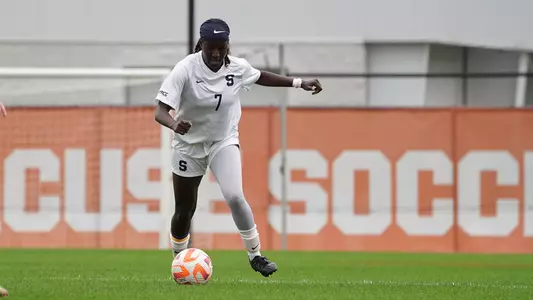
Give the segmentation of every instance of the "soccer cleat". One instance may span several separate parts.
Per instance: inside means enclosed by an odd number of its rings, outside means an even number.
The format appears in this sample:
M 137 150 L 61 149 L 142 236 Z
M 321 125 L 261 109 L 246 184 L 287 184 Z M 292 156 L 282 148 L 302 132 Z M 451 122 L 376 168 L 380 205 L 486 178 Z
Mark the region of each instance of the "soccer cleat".
M 277 267 L 276 263 L 270 261 L 264 256 L 255 256 L 250 262 L 251 267 L 257 272 L 261 273 L 264 277 L 268 277 L 277 271 Z

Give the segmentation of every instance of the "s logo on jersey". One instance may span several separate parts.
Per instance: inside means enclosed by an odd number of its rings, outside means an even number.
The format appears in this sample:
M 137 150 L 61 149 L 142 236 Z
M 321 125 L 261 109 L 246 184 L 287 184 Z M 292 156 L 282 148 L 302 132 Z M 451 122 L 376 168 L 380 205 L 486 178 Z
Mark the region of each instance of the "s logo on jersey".
M 167 97 L 168 96 L 168 92 L 167 92 L 160 90 L 159 92 L 162 96 Z
M 227 82 L 227 86 L 233 86 L 234 84 L 234 76 L 236 75 L 232 74 L 229 74 L 225 76 L 225 78 Z

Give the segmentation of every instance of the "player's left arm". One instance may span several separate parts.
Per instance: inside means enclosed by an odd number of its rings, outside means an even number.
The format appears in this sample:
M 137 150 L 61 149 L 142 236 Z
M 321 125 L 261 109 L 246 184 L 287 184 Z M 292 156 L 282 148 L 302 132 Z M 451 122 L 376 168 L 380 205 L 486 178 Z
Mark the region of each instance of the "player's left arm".
M 303 80 L 299 78 L 293 78 L 285 76 L 271 72 L 262 70 L 262 71 L 259 70 L 250 65 L 245 59 L 238 60 L 244 70 L 243 75 L 243 86 L 248 87 L 254 83 L 258 85 L 270 87 L 290 87 L 301 88 L 307 91 L 313 91 L 313 95 L 318 93 L 322 91 L 322 86 L 318 79 L 308 80 Z
M 7 114 L 7 112 L 4 105 L 0 102 L 0 113 L 5 117 Z
M 292 87 L 301 88 L 307 91 L 313 91 L 313 95 L 318 93 L 322 91 L 322 86 L 318 79 L 307 80 L 303 80 L 298 78 L 293 78 L 267 71 L 260 71 L 260 75 L 255 83 L 262 86 L 277 87 Z

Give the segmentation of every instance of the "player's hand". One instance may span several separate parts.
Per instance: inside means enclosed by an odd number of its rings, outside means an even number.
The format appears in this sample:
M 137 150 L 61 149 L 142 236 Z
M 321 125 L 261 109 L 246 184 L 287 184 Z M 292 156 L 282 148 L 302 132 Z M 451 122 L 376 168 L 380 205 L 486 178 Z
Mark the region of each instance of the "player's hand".
M 9 296 L 9 294 L 7 290 L 1 286 L 0 287 L 0 297 L 5 297 Z
M 302 81 L 301 88 L 307 91 L 313 91 L 312 95 L 314 95 L 319 93 L 322 91 L 322 87 L 318 79 L 315 79 L 311 80 L 306 80 Z
M 4 117 L 7 116 L 7 112 L 3 104 L 1 102 L 0 105 L 0 112 Z
M 183 135 L 187 133 L 191 127 L 192 125 L 190 122 L 181 120 L 183 121 L 177 121 L 173 124 L 172 129 L 175 132 L 181 135 Z

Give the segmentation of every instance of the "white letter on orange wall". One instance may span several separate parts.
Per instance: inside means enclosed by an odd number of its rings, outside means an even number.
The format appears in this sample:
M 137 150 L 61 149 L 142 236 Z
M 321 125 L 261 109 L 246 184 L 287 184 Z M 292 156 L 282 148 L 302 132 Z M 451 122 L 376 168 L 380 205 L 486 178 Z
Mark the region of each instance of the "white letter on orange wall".
M 52 196 L 39 196 L 39 212 L 25 212 L 26 194 L 27 189 L 26 182 L 26 169 L 39 169 L 39 182 L 56 182 L 60 180 L 60 162 L 56 155 L 49 149 L 19 149 L 14 151 L 4 160 L 4 220 L 15 232 L 49 232 L 60 222 L 60 199 L 58 195 Z
M 333 167 L 333 223 L 342 233 L 352 235 L 380 235 L 391 225 L 392 221 L 391 168 L 389 160 L 381 151 L 344 151 L 335 161 Z M 366 215 L 354 213 L 355 190 L 357 186 L 354 187 L 354 171 L 369 171 L 369 203 L 370 213 Z
M 481 215 L 481 207 L 482 203 L 481 194 L 482 189 L 481 182 L 481 175 L 483 171 L 497 171 L 497 184 L 501 186 L 511 186 L 519 184 L 519 170 L 518 163 L 514 157 L 507 151 L 471 151 L 460 160 L 458 174 L 458 219 L 459 225 L 465 233 L 471 236 L 483 236 L 504 237 L 509 235 L 517 228 L 519 221 L 519 200 L 515 198 L 501 198 L 497 200 L 497 208 L 495 217 L 486 217 Z
M 328 163 L 318 150 L 289 150 L 287 153 L 287 186 L 287 202 L 293 202 L 304 201 L 306 209 L 305 214 L 287 214 L 287 232 L 290 234 L 315 234 L 321 231 L 327 223 L 328 216 L 327 197 L 327 193 L 318 183 L 306 182 L 292 182 L 290 175 L 291 170 L 305 170 L 307 178 L 316 178 L 318 179 L 327 178 L 328 174 Z M 269 171 L 270 177 L 269 182 L 270 192 L 280 201 L 282 197 L 281 192 L 281 176 L 280 172 L 281 162 L 281 152 L 278 152 L 270 161 L 270 166 Z M 280 234 L 282 230 L 281 224 L 282 218 L 282 214 L 281 205 L 271 205 L 269 209 L 269 221 L 272 227 Z
M 100 155 L 100 170 L 99 177 L 100 185 L 98 197 L 99 202 L 100 212 L 86 212 L 87 196 L 87 186 L 86 153 L 84 149 L 67 149 L 65 152 L 65 188 L 65 220 L 72 229 L 78 232 L 110 232 L 114 230 L 122 220 L 122 150 L 108 149 L 101 150 Z
M 533 152 L 527 151 L 524 155 L 524 177 L 523 181 L 524 189 L 524 207 L 524 236 L 529 237 L 533 237 Z
M 162 190 L 161 181 L 150 181 L 148 176 L 150 169 L 159 169 L 161 166 L 160 149 L 137 149 L 127 162 L 127 187 L 129 192 L 138 200 L 155 200 L 160 201 Z M 148 204 L 140 203 L 129 203 L 127 206 L 127 215 L 128 221 L 137 232 L 157 232 L 165 225 L 163 216 L 159 210 L 152 212 L 148 210 Z
M 444 151 L 409 151 L 398 161 L 397 166 L 396 186 L 397 204 L 396 216 L 398 225 L 407 235 L 430 236 L 440 236 L 444 235 L 452 228 L 454 220 L 453 198 L 435 198 L 432 202 L 432 216 L 419 216 L 419 178 L 418 176 L 420 171 L 433 171 L 433 183 L 436 185 L 449 185 L 453 184 L 453 167 L 451 162 Z

